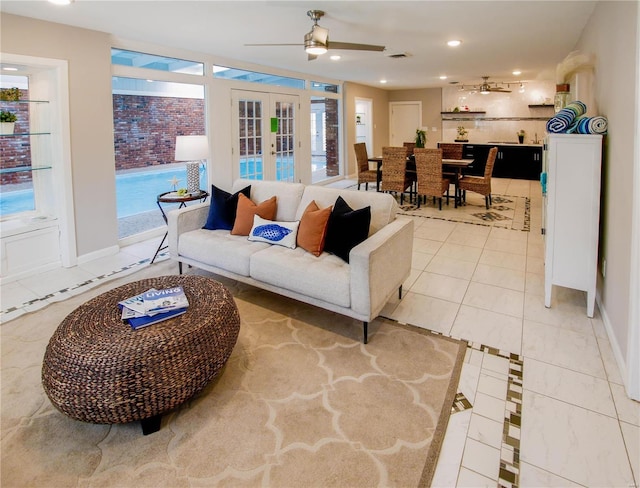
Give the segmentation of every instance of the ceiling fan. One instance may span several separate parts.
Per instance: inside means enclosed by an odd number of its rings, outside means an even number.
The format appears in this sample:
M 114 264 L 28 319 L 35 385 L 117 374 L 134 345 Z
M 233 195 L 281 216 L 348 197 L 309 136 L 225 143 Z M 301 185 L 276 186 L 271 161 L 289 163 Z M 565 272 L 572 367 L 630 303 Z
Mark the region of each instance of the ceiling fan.
M 482 94 L 488 94 L 492 92 L 511 93 L 511 90 L 505 89 L 500 83 L 488 81 L 489 77 L 487 76 L 482 76 L 483 82 L 479 85 L 466 86 L 464 85 L 462 86 L 462 90 L 471 91 L 478 91 Z
M 385 46 L 352 43 L 337 41 L 330 41 L 328 37 L 329 30 L 318 25 L 318 20 L 324 16 L 325 12 L 320 10 L 309 10 L 307 14 L 313 22 L 312 30 L 304 35 L 304 44 L 245 44 L 245 46 L 304 46 L 305 50 L 308 54 L 308 60 L 314 60 L 320 55 L 325 53 L 330 49 L 374 51 L 380 52 L 385 50 Z

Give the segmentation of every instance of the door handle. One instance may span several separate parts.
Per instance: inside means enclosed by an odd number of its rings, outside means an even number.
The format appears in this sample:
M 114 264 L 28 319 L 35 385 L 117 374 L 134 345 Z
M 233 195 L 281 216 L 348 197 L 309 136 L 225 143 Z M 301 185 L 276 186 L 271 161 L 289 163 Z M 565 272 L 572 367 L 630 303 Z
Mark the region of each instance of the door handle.
M 276 155 L 276 151 L 271 151 L 271 155 Z

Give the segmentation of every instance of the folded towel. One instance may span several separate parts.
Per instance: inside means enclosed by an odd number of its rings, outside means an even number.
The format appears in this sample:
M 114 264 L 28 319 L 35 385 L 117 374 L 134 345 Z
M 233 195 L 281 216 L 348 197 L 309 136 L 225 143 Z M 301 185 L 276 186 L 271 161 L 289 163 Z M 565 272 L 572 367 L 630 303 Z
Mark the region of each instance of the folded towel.
M 577 117 L 567 131 L 568 133 L 589 134 L 606 134 L 608 129 L 608 122 L 606 118 L 602 116 L 587 117 L 583 115 L 584 116 Z
M 560 110 L 557 114 L 548 121 L 546 126 L 547 132 L 554 133 L 561 133 L 566 132 L 571 126 L 575 118 L 583 115 L 586 111 L 586 105 L 580 101 L 570 102 L 565 108 Z

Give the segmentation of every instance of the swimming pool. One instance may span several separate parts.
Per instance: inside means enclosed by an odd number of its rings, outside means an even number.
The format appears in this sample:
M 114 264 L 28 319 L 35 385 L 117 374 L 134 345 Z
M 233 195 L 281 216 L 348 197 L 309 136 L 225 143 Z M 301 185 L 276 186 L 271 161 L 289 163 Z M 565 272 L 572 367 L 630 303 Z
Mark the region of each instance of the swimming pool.
M 122 218 L 157 209 L 156 200 L 158 194 L 173 190 L 170 180 L 175 176 L 179 181 L 177 188 L 186 187 L 186 170 L 184 167 L 131 173 L 116 174 L 116 192 L 117 214 L 118 218 Z M 0 192 L 0 216 L 5 216 L 16 213 L 34 210 L 33 189 L 23 189 L 25 190 L 6 191 Z M 207 188 L 206 170 L 201 165 L 200 174 L 200 188 Z
M 116 174 L 116 190 L 117 218 L 124 218 L 150 211 L 157 210 L 156 198 L 160 194 L 174 189 L 170 182 L 174 176 L 179 180 L 177 188 L 183 188 L 187 186 L 186 177 L 186 168 L 182 166 L 144 171 Z M 33 189 L 22 189 L 24 190 L 4 191 L 0 192 L 0 217 L 22 212 L 34 210 Z M 245 178 L 249 175 L 262 174 L 262 161 L 258 157 L 250 161 L 242 161 L 240 165 L 240 177 Z M 293 181 L 293 167 L 286 168 L 278 161 L 276 165 L 276 176 L 278 180 L 286 180 Z M 206 170 L 202 164 L 200 170 L 200 188 L 209 191 L 207 184 Z M 169 203 L 169 209 L 173 206 Z

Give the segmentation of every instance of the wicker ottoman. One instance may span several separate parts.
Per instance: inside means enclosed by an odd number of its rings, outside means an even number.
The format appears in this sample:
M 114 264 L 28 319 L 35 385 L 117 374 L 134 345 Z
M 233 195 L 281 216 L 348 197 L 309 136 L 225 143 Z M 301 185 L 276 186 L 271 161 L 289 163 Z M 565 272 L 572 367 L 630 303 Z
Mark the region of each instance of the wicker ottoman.
M 204 388 L 220 371 L 229 357 L 238 337 L 240 322 L 238 310 L 229 290 L 217 281 L 202 276 L 164 276 L 135 282 L 111 290 L 90 300 L 76 309 L 63 320 L 50 340 L 44 356 L 42 379 L 44 389 L 54 406 L 72 418 L 83 421 L 104 424 L 125 423 L 140 420 L 145 434 L 157 431 L 160 427 L 161 415 L 179 405 Z M 160 289 L 179 285 L 183 287 L 190 304 L 186 314 L 136 330 L 121 320 L 121 312 L 116 303 L 153 287 Z

